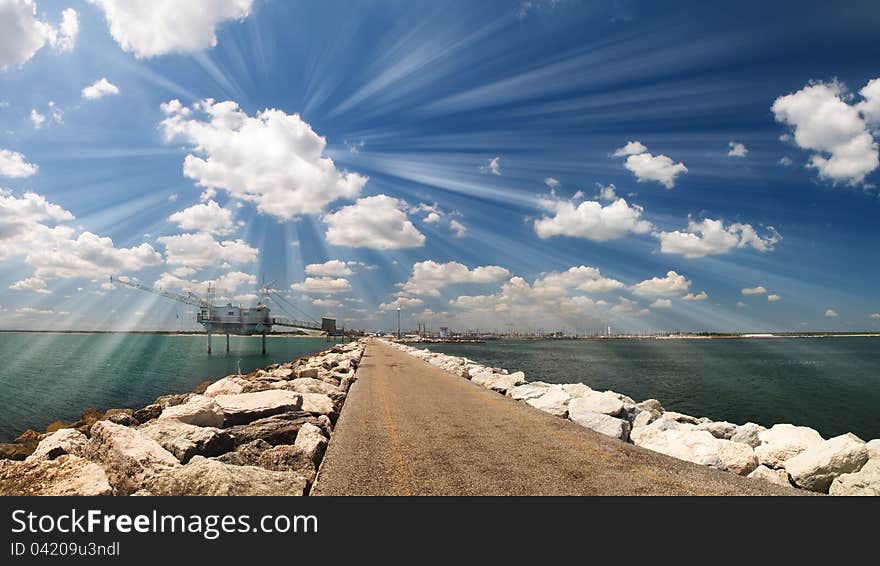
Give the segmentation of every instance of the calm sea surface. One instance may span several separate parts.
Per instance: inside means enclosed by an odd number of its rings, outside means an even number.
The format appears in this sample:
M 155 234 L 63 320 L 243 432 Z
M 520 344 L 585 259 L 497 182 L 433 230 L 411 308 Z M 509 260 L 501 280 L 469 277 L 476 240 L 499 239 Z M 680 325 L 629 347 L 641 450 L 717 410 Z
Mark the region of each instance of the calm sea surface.
M 226 354 L 223 336 L 214 337 L 214 355 L 207 355 L 204 337 L 110 334 L 0 333 L 0 442 L 7 442 L 28 428 L 41 429 L 56 419 L 75 420 L 89 407 L 104 409 L 123 407 L 140 408 L 160 395 L 188 391 L 204 380 L 219 378 L 237 371 L 245 372 L 274 363 L 283 362 L 327 348 L 328 344 L 324 338 L 267 337 L 267 356 L 260 355 L 260 337 L 231 337 L 231 353 Z
M 429 346 L 433 350 L 466 357 L 492 366 L 524 371 L 529 381 L 541 380 L 553 383 L 582 382 L 597 390 L 611 389 L 639 400 L 656 397 L 668 410 L 737 423 L 754 422 L 767 426 L 778 422 L 811 426 L 827 437 L 852 432 L 866 440 L 880 437 L 880 338 L 862 337 L 739 339 L 631 341 L 560 341 L 526 342 L 503 341 L 469 345 L 438 344 Z

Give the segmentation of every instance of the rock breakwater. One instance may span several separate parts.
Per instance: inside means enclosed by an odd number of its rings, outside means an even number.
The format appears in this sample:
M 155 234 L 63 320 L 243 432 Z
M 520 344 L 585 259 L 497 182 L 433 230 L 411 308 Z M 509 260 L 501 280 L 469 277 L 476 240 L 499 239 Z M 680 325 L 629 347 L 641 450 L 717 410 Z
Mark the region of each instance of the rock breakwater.
M 613 391 L 595 391 L 583 383 L 555 384 L 527 380 L 523 373 L 485 366 L 467 358 L 448 355 L 393 342 L 387 343 L 438 368 L 558 417 L 564 418 L 599 433 L 683 460 L 762 481 L 832 495 L 880 495 L 880 440 L 865 441 L 851 434 L 825 439 L 812 428 L 787 424 L 776 424 L 768 428 L 755 423 L 736 424 L 668 411 L 655 398 L 639 402 L 627 396 Z
M 229 376 L 199 387 L 192 393 L 163 396 L 141 409 L 90 410 L 76 423 L 55 423 L 45 432 L 27 431 L 13 443 L 0 445 L 0 495 L 307 495 L 319 468 L 338 415 L 356 374 L 366 343 L 361 341 L 335 346 L 315 355 L 241 375 Z

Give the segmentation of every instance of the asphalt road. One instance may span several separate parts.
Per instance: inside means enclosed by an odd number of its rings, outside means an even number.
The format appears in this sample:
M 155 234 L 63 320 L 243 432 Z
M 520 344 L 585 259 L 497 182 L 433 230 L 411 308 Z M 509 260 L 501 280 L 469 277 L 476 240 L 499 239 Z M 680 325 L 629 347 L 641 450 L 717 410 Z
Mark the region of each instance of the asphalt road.
M 797 495 L 797 491 L 695 465 L 614 440 L 495 393 L 374 340 L 368 346 L 358 372 L 359 380 L 351 387 L 311 495 Z

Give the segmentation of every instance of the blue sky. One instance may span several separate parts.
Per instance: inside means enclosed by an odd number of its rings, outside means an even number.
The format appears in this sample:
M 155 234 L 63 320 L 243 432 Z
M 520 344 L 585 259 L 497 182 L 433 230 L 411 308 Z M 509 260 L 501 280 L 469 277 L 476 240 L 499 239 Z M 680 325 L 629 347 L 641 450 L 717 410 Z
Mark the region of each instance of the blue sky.
M 249 303 L 263 276 L 312 316 L 332 315 L 354 327 L 391 328 L 401 305 L 405 324 L 488 329 L 581 329 L 762 331 L 789 330 L 880 330 L 877 143 L 880 138 L 880 8 L 874 2 L 850 2 L 845 10 L 823 2 L 745 2 L 720 6 L 702 2 L 540 1 L 455 2 L 223 0 L 180 2 L 0 0 L 0 326 L 5 328 L 186 329 L 194 326 L 185 306 L 109 284 L 110 273 L 169 289 L 202 291 L 213 280 L 232 301 Z

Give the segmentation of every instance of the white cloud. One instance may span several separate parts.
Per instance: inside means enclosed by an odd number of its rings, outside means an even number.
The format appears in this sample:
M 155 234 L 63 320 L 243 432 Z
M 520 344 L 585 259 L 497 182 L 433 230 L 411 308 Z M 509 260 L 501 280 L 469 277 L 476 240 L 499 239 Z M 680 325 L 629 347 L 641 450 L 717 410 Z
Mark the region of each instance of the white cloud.
M 45 121 L 46 119 L 45 115 L 39 113 L 36 109 L 32 109 L 30 115 L 31 122 L 32 122 L 35 129 L 40 129 Z
M 674 271 L 669 271 L 665 277 L 656 277 L 641 282 L 631 287 L 636 294 L 648 296 L 671 296 L 684 294 L 690 291 L 691 282 L 681 275 Z
M 327 240 L 330 245 L 378 249 L 393 249 L 423 247 L 425 242 L 425 236 L 419 232 L 406 215 L 407 203 L 395 198 L 382 194 L 359 199 L 355 203 L 323 217 L 324 222 L 328 224 L 326 235 Z
M 509 278 L 510 274 L 507 269 L 497 266 L 482 266 L 471 269 L 458 262 L 437 263 L 431 260 L 414 263 L 409 280 L 399 286 L 403 292 L 410 294 L 432 296 L 439 296 L 442 288 L 448 285 L 459 284 L 480 284 L 499 283 Z
M 0 149 L 0 176 L 16 178 L 33 176 L 38 170 L 38 166 L 27 162 L 25 156 L 18 152 L 4 149 Z
M 740 292 L 744 295 L 749 295 L 766 294 L 767 292 L 766 288 L 762 286 L 757 286 L 750 288 L 743 288 Z
M 836 182 L 846 182 L 852 185 L 862 183 L 866 175 L 877 169 L 880 164 L 878 156 L 878 146 L 861 114 L 860 109 L 873 119 L 874 86 L 870 83 L 862 90 L 867 90 L 867 97 L 863 103 L 852 105 L 846 101 L 847 94 L 843 85 L 838 82 L 826 83 L 819 82 L 809 84 L 799 91 L 777 98 L 772 107 L 776 120 L 793 128 L 794 142 L 801 148 L 814 151 L 808 166 L 817 170 L 820 177 Z
M 544 183 L 548 188 L 553 189 L 558 188 L 556 187 L 560 186 L 560 182 L 556 179 L 552 177 L 548 177 L 544 179 Z
M 875 78 L 868 82 L 858 93 L 865 99 L 856 105 L 868 123 L 875 128 L 880 127 L 880 78 Z
M 646 147 L 638 141 L 630 141 L 624 146 L 614 151 L 613 157 L 627 157 L 623 165 L 636 176 L 638 182 L 657 181 L 670 190 L 674 187 L 676 177 L 689 171 L 683 163 L 676 163 L 666 155 L 653 155 L 648 152 Z
M 193 52 L 213 47 L 217 44 L 216 29 L 222 23 L 229 20 L 244 20 L 250 13 L 253 0 L 188 0 L 184 2 L 176 0 L 87 0 L 103 9 L 112 36 L 123 49 L 139 58 L 145 58 L 177 52 Z
M 480 167 L 480 171 L 483 173 L 490 173 L 494 175 L 501 175 L 500 156 L 496 156 L 496 157 L 489 159 L 485 164 Z
M 778 232 L 772 227 L 767 227 L 768 232 L 767 236 L 762 236 L 749 224 L 736 223 L 725 226 L 723 221 L 706 218 L 699 222 L 689 220 L 687 231 L 660 232 L 656 234 L 661 244 L 661 252 L 669 254 L 681 254 L 688 258 L 699 258 L 707 255 L 724 254 L 736 248 L 742 248 L 751 247 L 761 252 L 772 251 L 781 238 Z
M 583 265 L 573 267 L 563 272 L 552 272 L 544 275 L 535 281 L 533 287 L 537 290 L 547 291 L 551 290 L 555 293 L 560 293 L 569 290 L 574 290 L 589 293 L 605 293 L 626 287 L 623 283 L 617 280 L 603 276 L 598 268 Z
M 650 310 L 645 308 L 639 309 L 638 303 L 625 297 L 619 297 L 618 303 L 611 308 L 610 311 L 617 314 L 621 314 L 637 316 L 644 316 L 650 314 Z
M 745 303 L 741 301 L 739 301 L 735 304 L 740 308 L 747 308 L 748 305 Z
M 339 309 L 344 307 L 344 305 L 338 301 L 330 299 L 325 299 L 319 298 L 311 301 L 312 304 L 319 307 L 329 309 Z
M 771 294 L 767 296 L 768 303 L 769 302 L 777 302 L 781 300 L 781 296 L 777 294 Z
M 36 19 L 36 7 L 33 0 L 1 0 L 0 5 L 0 72 L 12 66 L 25 64 L 47 43 L 52 45 L 59 51 L 65 52 L 73 49 L 78 31 L 78 21 L 76 11 L 72 9 L 64 9 L 59 31 L 49 23 Z
M 182 140 L 193 147 L 194 153 L 187 155 L 184 162 L 184 174 L 204 188 L 225 190 L 233 197 L 254 204 L 260 212 L 285 220 L 301 215 L 320 213 L 335 200 L 356 198 L 367 181 L 366 176 L 338 170 L 330 158 L 323 156 L 327 140 L 315 133 L 299 114 L 289 115 L 280 110 L 266 109 L 251 118 L 233 101 L 215 103 L 211 98 L 189 107 L 184 107 L 177 99 L 161 105 L 166 117 L 161 124 L 166 140 Z
M 658 299 L 650 305 L 650 308 L 656 309 L 665 308 L 672 308 L 672 303 L 671 299 Z
M 349 281 L 344 278 L 322 277 L 307 277 L 304 282 L 292 284 L 291 288 L 298 291 L 306 293 L 325 294 L 329 295 L 343 293 L 350 291 L 352 287 Z
M 876 320 L 880 320 L 880 313 L 874 313 L 868 316 L 871 317 L 869 318 Z
M 421 299 L 404 297 L 399 297 L 388 303 L 383 303 L 379 305 L 379 311 L 394 311 L 398 309 L 411 309 L 423 305 L 424 303 Z
M 788 156 L 784 156 L 779 159 L 778 163 L 783 166 L 786 167 L 790 166 L 793 164 L 793 160 L 789 157 Z
M 830 318 L 835 318 L 839 316 L 835 309 L 831 309 L 833 308 L 829 308 L 825 311 L 824 316 Z
M 730 141 L 729 146 L 728 156 L 737 157 L 746 157 L 748 153 L 748 150 L 744 144 L 740 142 Z
M 637 205 L 629 206 L 625 199 L 619 199 L 605 206 L 596 201 L 584 201 L 579 204 L 574 201 L 542 199 L 541 206 L 555 214 L 551 217 L 545 216 L 535 221 L 534 226 L 535 231 L 540 238 L 544 239 L 560 235 L 585 238 L 596 241 L 605 241 L 622 237 L 630 233 L 643 234 L 651 231 L 651 223 L 641 219 L 643 208 Z
M 452 219 L 450 222 L 450 228 L 456 238 L 462 238 L 466 235 L 467 231 L 467 227 L 462 223 L 456 219 Z
M 202 233 L 195 234 L 183 234 L 161 237 L 156 240 L 166 248 L 165 254 L 167 262 L 172 265 L 179 265 L 199 269 L 221 262 L 238 263 L 250 263 L 256 260 L 258 250 L 250 246 L 242 240 L 217 241 L 210 234 Z
M 45 280 L 38 277 L 30 277 L 13 283 L 9 288 L 13 290 L 22 291 L 31 291 L 42 294 L 48 294 L 51 292 L 46 289 L 47 284 Z
M 168 216 L 169 221 L 176 223 L 184 230 L 191 230 L 224 236 L 233 233 L 236 228 L 232 212 L 219 206 L 215 201 L 210 200 L 205 203 L 194 205 Z
M 697 294 L 691 293 L 686 294 L 681 300 L 688 301 L 703 301 L 708 299 L 708 294 L 704 291 Z
M 614 184 L 610 184 L 606 186 L 600 185 L 602 184 L 597 184 L 599 189 L 599 198 L 604 201 L 609 202 L 613 202 L 617 200 L 616 188 Z
M 307 275 L 331 277 L 339 277 L 351 275 L 353 272 L 346 262 L 338 260 L 330 260 L 323 263 L 315 264 L 310 264 L 306 266 L 305 271 Z
M 103 77 L 90 85 L 82 89 L 82 97 L 91 100 L 96 100 L 106 96 L 119 94 L 119 88 L 107 80 L 107 79 Z

